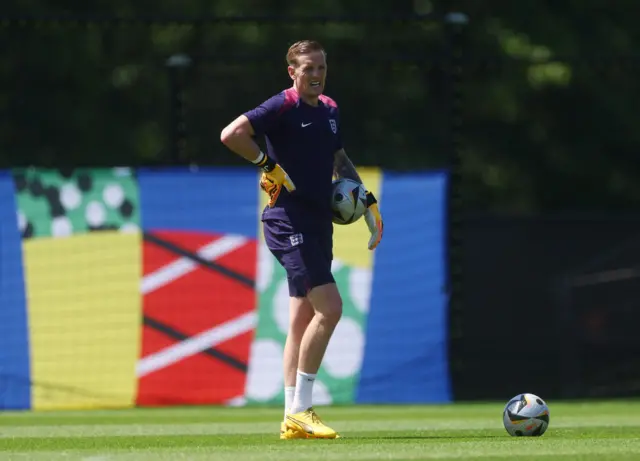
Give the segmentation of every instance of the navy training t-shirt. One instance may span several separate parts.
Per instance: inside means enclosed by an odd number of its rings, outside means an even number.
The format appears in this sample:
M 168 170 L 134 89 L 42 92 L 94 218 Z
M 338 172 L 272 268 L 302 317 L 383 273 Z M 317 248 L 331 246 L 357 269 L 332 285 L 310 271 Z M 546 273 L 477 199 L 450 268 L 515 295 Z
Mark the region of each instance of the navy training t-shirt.
M 263 221 L 274 219 L 290 222 L 297 231 L 308 231 L 324 229 L 331 226 L 331 203 L 334 156 L 335 152 L 342 148 L 339 120 L 339 113 L 337 105 L 330 97 L 320 95 L 318 106 L 311 106 L 302 101 L 295 89 L 291 88 L 279 93 L 252 110 L 245 113 L 258 137 L 264 135 L 267 148 L 267 154 L 281 166 L 289 175 L 296 187 L 294 192 L 290 193 L 283 187 L 277 202 L 273 208 L 266 207 L 262 216 Z

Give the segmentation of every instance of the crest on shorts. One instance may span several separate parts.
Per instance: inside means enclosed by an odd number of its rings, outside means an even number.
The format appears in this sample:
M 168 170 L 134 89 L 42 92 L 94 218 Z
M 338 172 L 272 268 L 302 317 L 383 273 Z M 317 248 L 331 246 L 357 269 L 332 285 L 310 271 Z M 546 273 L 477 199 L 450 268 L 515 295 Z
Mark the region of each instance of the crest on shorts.
M 329 119 L 330 126 L 333 133 L 336 134 L 337 134 L 337 124 L 335 120 L 336 119 Z
M 294 234 L 289 237 L 291 245 L 292 246 L 297 246 L 303 243 L 303 235 L 300 233 L 296 234 Z

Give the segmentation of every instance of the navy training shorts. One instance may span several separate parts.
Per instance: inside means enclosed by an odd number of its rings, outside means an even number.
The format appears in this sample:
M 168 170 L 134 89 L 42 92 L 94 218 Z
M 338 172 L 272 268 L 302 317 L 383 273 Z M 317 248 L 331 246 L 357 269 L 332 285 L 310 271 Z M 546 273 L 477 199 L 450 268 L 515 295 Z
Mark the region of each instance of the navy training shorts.
M 335 282 L 331 269 L 333 254 L 332 250 L 333 244 L 333 237 L 332 232 L 305 233 L 296 231 L 292 224 L 285 221 L 275 220 L 264 220 L 263 225 L 265 240 L 268 248 L 282 266 L 286 270 L 290 297 L 306 297 L 311 289 L 315 287 Z

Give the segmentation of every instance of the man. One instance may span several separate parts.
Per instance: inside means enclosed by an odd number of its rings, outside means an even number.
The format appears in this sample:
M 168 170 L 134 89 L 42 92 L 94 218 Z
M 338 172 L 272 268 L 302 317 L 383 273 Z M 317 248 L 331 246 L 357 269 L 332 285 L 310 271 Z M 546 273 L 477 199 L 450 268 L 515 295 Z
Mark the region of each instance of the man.
M 269 196 L 269 202 L 262 214 L 265 241 L 269 249 L 286 271 L 290 297 L 290 324 L 284 351 L 285 413 L 281 428 L 281 439 L 308 438 L 337 438 L 336 432 L 322 422 L 313 409 L 312 402 L 313 384 L 331 336 L 342 314 L 342 301 L 331 272 L 333 229 L 331 207 L 333 177 L 346 177 L 362 182 L 341 144 L 338 104 L 323 94 L 327 70 L 326 55 L 321 45 L 314 41 L 300 41 L 290 47 L 287 54 L 288 72 L 294 85 L 237 118 L 222 131 L 221 140 L 229 149 L 263 169 L 260 186 Z M 367 192 L 367 208 L 365 219 L 371 234 L 367 248 L 374 250 L 382 238 L 383 224 L 376 200 L 371 192 Z M 253 138 L 262 135 L 266 136 L 267 154 L 262 152 Z

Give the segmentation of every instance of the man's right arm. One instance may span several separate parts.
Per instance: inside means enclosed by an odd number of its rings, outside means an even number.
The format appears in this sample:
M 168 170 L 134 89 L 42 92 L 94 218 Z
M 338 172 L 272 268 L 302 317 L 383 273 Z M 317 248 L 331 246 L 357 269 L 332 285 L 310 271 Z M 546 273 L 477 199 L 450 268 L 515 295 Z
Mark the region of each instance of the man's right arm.
M 222 130 L 221 135 L 221 142 L 233 152 L 254 164 L 262 154 L 259 147 L 253 138 L 255 134 L 254 130 L 247 116 L 243 114 L 238 117 Z
M 295 186 L 286 172 L 272 159 L 261 150 L 254 140 L 254 136 L 264 134 L 277 126 L 280 110 L 284 101 L 284 95 L 281 94 L 273 97 L 254 109 L 241 115 L 222 130 L 221 137 L 222 143 L 235 153 L 259 167 L 264 171 L 260 183 L 261 188 L 270 195 L 269 206 L 273 207 L 283 186 L 290 192 L 295 191 Z
M 273 129 L 278 123 L 281 108 L 284 102 L 284 94 L 282 93 L 270 98 L 255 108 L 241 115 L 222 130 L 221 137 L 222 143 L 235 153 L 247 160 L 261 167 L 265 167 L 268 172 L 275 164 L 267 155 L 261 152 L 259 147 L 254 140 L 254 136 L 261 136 Z

